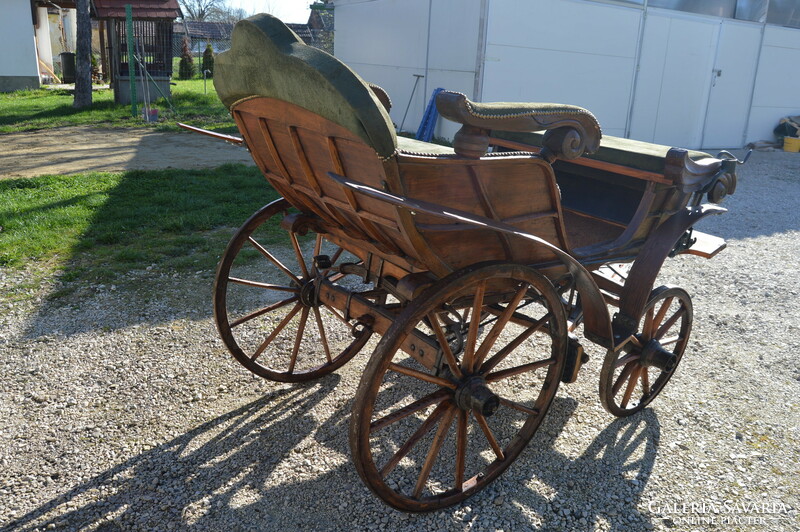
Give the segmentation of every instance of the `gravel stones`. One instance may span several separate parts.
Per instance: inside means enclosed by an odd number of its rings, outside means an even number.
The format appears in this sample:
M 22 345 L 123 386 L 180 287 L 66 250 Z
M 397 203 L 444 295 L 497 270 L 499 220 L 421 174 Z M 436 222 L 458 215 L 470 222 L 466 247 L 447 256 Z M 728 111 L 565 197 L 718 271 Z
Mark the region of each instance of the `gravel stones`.
M 306 385 L 273 384 L 251 376 L 230 358 L 218 339 L 210 313 L 211 271 L 176 276 L 157 270 L 133 272 L 109 286 L 87 285 L 60 299 L 52 295 L 61 287 L 57 277 L 27 283 L 39 273 L 0 271 L 0 379 L 0 526 L 5 530 L 171 530 L 192 527 L 203 530 L 351 530 L 797 530 L 800 504 L 800 362 L 796 355 L 800 310 L 799 237 L 800 156 L 778 152 L 756 153 L 742 170 L 739 190 L 724 204 L 731 212 L 705 220 L 698 229 L 727 238 L 730 246 L 712 261 L 683 256 L 667 261 L 657 284 L 681 285 L 694 297 L 695 321 L 692 339 L 677 374 L 651 407 L 630 418 L 617 419 L 604 412 L 596 395 L 603 350 L 585 342 L 591 360 L 573 385 L 563 385 L 533 443 L 499 480 L 461 505 L 432 514 L 406 515 L 386 507 L 362 485 L 352 465 L 347 440 L 350 408 L 361 372 L 376 339 L 339 372 Z

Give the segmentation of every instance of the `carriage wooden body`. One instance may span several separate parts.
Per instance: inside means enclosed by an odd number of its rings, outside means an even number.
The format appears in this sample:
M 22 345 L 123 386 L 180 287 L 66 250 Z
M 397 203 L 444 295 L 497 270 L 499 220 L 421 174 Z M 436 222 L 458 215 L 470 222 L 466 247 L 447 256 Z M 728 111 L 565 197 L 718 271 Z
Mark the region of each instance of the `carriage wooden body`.
M 576 332 L 606 349 L 599 390 L 604 407 L 616 415 L 630 415 L 647 405 L 670 379 L 686 347 L 692 323 L 691 299 L 682 289 L 652 286 L 665 259 L 684 252 L 711 258 L 724 247 L 724 240 L 692 230 L 699 219 L 725 210 L 715 205 L 736 187 L 735 159 L 619 139 L 604 139 L 592 114 L 569 105 L 475 104 L 459 93 L 443 92 L 436 101 L 443 116 L 463 124 L 451 148 L 400 138 L 369 125 L 388 117 L 389 99 L 381 89 L 365 84 L 348 70 L 331 73 L 340 63 L 307 49 L 276 18 L 261 15 L 237 25 L 233 51 L 219 58 L 215 82 L 258 166 L 283 198 L 259 211 L 236 233 L 220 263 L 215 289 L 215 315 L 222 338 L 235 357 L 252 371 L 273 380 L 306 381 L 337 369 L 363 348 L 373 333 L 382 337 L 366 368 L 354 406 L 350 435 L 356 468 L 369 487 L 389 504 L 409 511 L 425 511 L 452 504 L 483 488 L 508 466 L 536 432 L 560 381 L 573 383 L 587 358 Z M 293 94 L 274 79 L 290 75 L 294 67 L 305 84 L 318 81 L 320 94 L 337 89 L 356 110 L 355 126 L 312 98 Z M 283 281 L 250 279 L 232 272 L 245 248 L 254 248 Z M 253 235 L 268 224 L 279 225 L 296 259 L 294 268 Z M 249 82 L 232 78 L 259 61 L 253 42 L 262 43 L 275 65 Z M 241 287 L 273 294 L 243 310 L 234 310 L 233 291 Z M 236 329 L 266 319 L 249 351 Z M 351 333 L 343 348 L 336 347 L 324 314 Z M 309 334 L 317 348 L 317 361 L 303 362 Z M 539 335 L 545 339 L 542 355 L 524 354 Z M 409 424 L 397 442 L 382 434 Z M 508 412 L 522 417 L 492 428 Z M 488 452 L 468 454 L 477 438 Z M 412 383 L 399 392 L 395 380 L 406 378 Z M 438 472 L 447 454 L 452 469 Z M 342 90 L 342 76 L 357 80 Z M 360 289 L 345 280 L 357 275 Z

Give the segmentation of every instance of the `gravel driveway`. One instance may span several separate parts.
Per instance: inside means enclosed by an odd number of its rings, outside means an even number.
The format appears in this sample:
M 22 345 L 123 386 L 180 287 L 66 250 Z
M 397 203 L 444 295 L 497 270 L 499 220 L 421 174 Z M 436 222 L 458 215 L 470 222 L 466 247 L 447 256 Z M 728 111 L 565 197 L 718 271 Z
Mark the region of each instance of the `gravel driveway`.
M 253 377 L 231 359 L 218 339 L 210 313 L 212 271 L 176 276 L 154 270 L 132 273 L 114 285 L 86 286 L 68 298 L 57 298 L 58 278 L 41 283 L 33 298 L 10 304 L 8 294 L 17 292 L 32 273 L 0 272 L 0 342 L 2 377 L 0 400 L 0 526 L 5 530 L 177 530 L 384 530 L 798 530 L 800 501 L 800 359 L 797 355 L 800 320 L 800 213 L 800 154 L 757 152 L 741 171 L 740 188 L 725 204 L 731 212 L 705 221 L 699 229 L 728 238 L 729 248 L 711 261 L 689 256 L 667 261 L 660 281 L 686 288 L 694 297 L 695 319 L 693 336 L 677 375 L 651 407 L 631 418 L 617 419 L 602 410 L 596 392 L 603 352 L 589 344 L 591 359 L 574 385 L 562 385 L 542 428 L 526 451 L 498 481 L 462 505 L 432 514 L 408 515 L 387 508 L 362 485 L 348 455 L 347 430 L 354 392 L 371 347 L 335 374 L 306 385 L 273 384 Z

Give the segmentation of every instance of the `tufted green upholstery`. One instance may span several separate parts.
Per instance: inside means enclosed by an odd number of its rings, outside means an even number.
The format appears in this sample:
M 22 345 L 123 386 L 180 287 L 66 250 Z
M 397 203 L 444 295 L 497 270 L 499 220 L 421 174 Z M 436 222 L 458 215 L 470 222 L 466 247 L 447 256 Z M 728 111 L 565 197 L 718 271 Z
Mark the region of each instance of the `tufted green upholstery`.
M 231 49 L 219 55 L 215 61 L 214 83 L 220 99 L 229 108 L 240 100 L 254 96 L 262 96 L 283 100 L 300 106 L 348 129 L 374 148 L 380 157 L 388 157 L 395 152 L 397 142 L 390 117 L 371 89 L 357 74 L 331 55 L 303 43 L 300 38 L 278 19 L 266 14 L 259 14 L 237 23 L 233 32 Z
M 665 157 L 672 147 L 617 137 L 603 136 L 601 140 L 599 150 L 591 155 L 583 155 L 588 158 L 656 173 L 663 173 L 665 168 Z M 541 146 L 542 134 L 536 133 L 520 133 L 500 131 L 492 131 L 491 136 L 498 138 L 537 146 Z M 698 151 L 689 151 L 690 158 L 696 161 L 701 159 L 713 157 L 706 153 Z

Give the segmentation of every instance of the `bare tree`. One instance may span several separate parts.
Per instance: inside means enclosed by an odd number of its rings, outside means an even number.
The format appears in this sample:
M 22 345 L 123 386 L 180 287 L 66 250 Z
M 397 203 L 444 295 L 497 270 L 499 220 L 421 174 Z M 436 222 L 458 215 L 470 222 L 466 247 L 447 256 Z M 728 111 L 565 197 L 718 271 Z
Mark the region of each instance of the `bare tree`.
M 185 20 L 202 21 L 225 22 L 234 23 L 249 16 L 248 12 L 241 8 L 236 8 L 229 5 L 226 0 L 179 0 L 184 16 Z
M 225 6 L 224 0 L 179 0 L 184 17 L 187 20 L 201 21 L 212 20 L 215 14 Z
M 79 108 L 91 106 L 92 102 L 92 89 L 91 66 L 92 53 L 91 46 L 91 26 L 89 8 L 89 0 L 76 0 L 77 20 L 76 45 L 76 71 L 75 88 L 73 106 Z
M 220 10 L 218 13 L 214 14 L 212 20 L 220 22 L 235 23 L 251 15 L 248 12 L 241 8 L 236 8 L 225 6 L 225 8 Z

